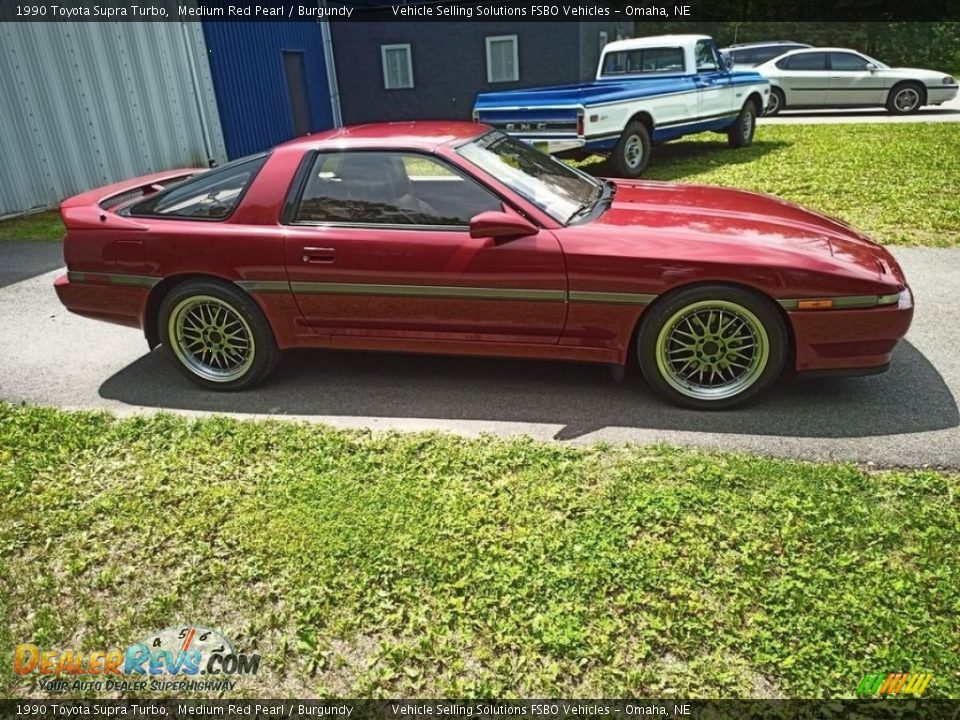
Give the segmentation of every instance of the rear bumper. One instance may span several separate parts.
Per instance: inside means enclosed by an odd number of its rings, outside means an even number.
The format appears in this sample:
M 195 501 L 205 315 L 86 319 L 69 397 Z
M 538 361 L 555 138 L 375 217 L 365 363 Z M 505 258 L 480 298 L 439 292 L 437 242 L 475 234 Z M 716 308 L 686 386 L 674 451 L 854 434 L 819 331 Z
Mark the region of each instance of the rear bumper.
M 54 284 L 54 288 L 61 302 L 69 311 L 82 316 L 135 328 L 142 327 L 143 310 L 150 292 L 148 287 L 127 286 L 97 282 L 96 276 L 92 276 L 90 281 L 74 282 L 66 274 L 57 278 Z
M 884 307 L 854 310 L 822 310 L 792 311 L 788 313 L 794 332 L 796 344 L 796 371 L 803 375 L 824 374 L 828 371 L 834 374 L 858 375 L 882 372 L 890 362 L 892 353 L 896 345 L 906 334 L 912 322 L 914 307 L 912 292 L 908 288 L 902 293 L 898 304 Z
M 551 154 L 583 148 L 586 144 L 584 140 L 579 138 L 573 137 L 568 139 L 546 138 L 542 138 L 518 136 L 514 137 L 543 151 Z

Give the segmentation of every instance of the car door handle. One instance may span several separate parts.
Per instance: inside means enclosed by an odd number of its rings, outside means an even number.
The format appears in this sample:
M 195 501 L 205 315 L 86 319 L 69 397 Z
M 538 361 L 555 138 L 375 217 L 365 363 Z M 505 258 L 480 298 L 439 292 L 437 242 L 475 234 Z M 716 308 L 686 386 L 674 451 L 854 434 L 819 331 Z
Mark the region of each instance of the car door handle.
M 336 251 L 334 248 L 326 247 L 304 247 L 303 252 L 302 259 L 304 263 L 331 263 L 335 261 Z

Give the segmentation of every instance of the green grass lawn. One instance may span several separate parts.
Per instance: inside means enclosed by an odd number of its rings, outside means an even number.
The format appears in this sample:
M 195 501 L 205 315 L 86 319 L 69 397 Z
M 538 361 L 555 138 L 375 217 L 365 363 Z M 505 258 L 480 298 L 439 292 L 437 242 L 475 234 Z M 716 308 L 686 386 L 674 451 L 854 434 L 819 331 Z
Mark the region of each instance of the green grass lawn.
M 734 151 L 726 147 L 726 138 L 715 134 L 703 134 L 655 148 L 645 178 L 704 184 L 724 185 L 774 194 L 854 224 L 883 244 L 953 246 L 960 244 L 960 125 L 956 123 L 932 123 L 928 124 L 844 125 L 793 125 L 759 126 L 753 147 Z M 582 165 L 586 169 L 603 170 L 595 161 Z
M 155 417 L 126 419 L 0 404 L 0 675 L 4 697 L 39 692 L 11 671 L 13 645 L 22 642 L 89 650 L 124 646 L 164 627 L 189 621 L 221 629 L 242 649 L 263 654 L 263 672 L 244 686 L 250 696 L 740 696 L 851 696 L 866 672 L 925 671 L 935 674 L 925 696 L 960 696 L 960 544 L 960 477 L 929 471 L 866 472 L 852 465 L 811 464 L 656 447 L 575 447 L 524 440 L 467 439 L 437 434 L 376 434 L 289 423 Z
M 62 239 L 65 232 L 58 210 L 50 210 L 23 216 L 7 220 L 0 221 L 0 242 L 10 240 L 37 240 L 58 241 Z

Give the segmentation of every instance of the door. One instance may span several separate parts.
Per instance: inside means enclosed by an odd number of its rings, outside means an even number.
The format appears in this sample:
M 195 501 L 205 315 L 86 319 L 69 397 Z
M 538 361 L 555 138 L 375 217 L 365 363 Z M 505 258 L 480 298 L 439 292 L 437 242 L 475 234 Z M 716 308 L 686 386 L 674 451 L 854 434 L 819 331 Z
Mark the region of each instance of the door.
M 780 87 L 784 90 L 787 106 L 824 106 L 827 102 L 828 79 L 827 62 L 827 52 L 800 52 L 788 56 L 775 64 L 781 73 L 780 78 Z
M 871 62 L 861 55 L 848 52 L 831 52 L 829 56 L 830 72 L 828 87 L 827 104 L 834 106 L 855 105 L 882 105 L 884 100 L 884 92 L 881 79 L 876 71 L 872 72 L 866 67 Z
M 469 237 L 469 219 L 484 211 L 505 209 L 495 195 L 433 155 L 385 151 L 318 152 L 288 228 L 285 250 L 289 280 L 304 319 L 318 333 L 401 339 L 553 343 L 558 341 L 566 317 L 566 274 L 559 243 L 550 231 L 508 241 Z
M 734 109 L 733 87 L 729 73 L 722 65 L 717 48 L 712 41 L 702 40 L 696 43 L 695 50 L 696 75 L 695 79 L 698 89 L 698 118 L 705 120 L 715 119 L 731 113 Z
M 300 51 L 284 51 L 283 55 L 285 76 L 293 126 L 294 136 L 304 135 L 312 130 L 312 125 L 307 86 L 304 53 Z

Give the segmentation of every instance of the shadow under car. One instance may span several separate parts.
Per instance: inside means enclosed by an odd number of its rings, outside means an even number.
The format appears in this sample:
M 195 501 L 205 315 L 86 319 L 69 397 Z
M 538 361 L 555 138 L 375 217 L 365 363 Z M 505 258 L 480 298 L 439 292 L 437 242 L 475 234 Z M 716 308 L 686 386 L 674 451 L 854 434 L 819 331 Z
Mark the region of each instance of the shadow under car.
M 836 438 L 893 435 L 951 428 L 960 424 L 957 402 L 936 369 L 914 346 L 904 341 L 897 347 L 889 372 L 862 378 L 796 380 L 788 375 L 749 406 L 722 412 L 703 412 L 677 408 L 653 395 L 636 370 L 628 372 L 625 382 L 613 382 L 607 366 L 572 363 L 402 354 L 303 350 L 286 353 L 276 372 L 260 387 L 240 393 L 217 393 L 198 388 L 178 372 L 158 347 L 106 380 L 99 389 L 102 397 L 140 406 L 219 412 L 370 417 L 403 417 L 564 424 L 556 439 L 571 439 L 608 427 L 620 427 L 799 437 Z

